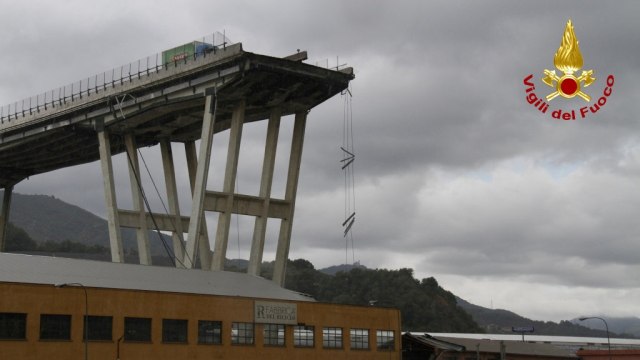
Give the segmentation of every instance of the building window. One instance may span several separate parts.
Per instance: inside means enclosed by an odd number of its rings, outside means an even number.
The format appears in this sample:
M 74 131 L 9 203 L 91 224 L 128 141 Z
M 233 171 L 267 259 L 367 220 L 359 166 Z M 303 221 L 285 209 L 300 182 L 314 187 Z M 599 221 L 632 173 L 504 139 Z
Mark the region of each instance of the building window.
M 342 328 L 332 327 L 323 327 L 323 348 L 343 348 L 342 332 Z
M 350 339 L 351 349 L 369 349 L 369 329 L 350 329 Z
M 88 325 L 88 331 L 83 333 L 83 340 L 85 336 L 85 334 L 88 335 L 88 340 L 112 340 L 112 316 L 88 316 L 88 320 L 85 316 L 85 325 L 89 324 Z
M 188 321 L 180 319 L 162 319 L 162 341 L 166 343 L 187 343 L 187 335 Z
M 232 344 L 254 344 L 254 323 L 234 322 L 232 324 L 232 334 L 231 336 Z
M 124 341 L 143 342 L 151 342 L 151 318 L 146 318 L 124 317 Z
M 40 317 L 40 340 L 70 340 L 71 328 L 71 315 L 56 315 L 42 314 Z
M 314 347 L 314 326 L 294 326 L 293 330 L 294 346 L 305 347 Z
M 222 321 L 210 321 L 198 320 L 198 344 L 222 344 Z
M 264 345 L 277 346 L 285 346 L 285 325 L 281 324 L 264 324 L 263 337 L 264 335 Z
M 0 313 L 0 339 L 7 340 L 15 340 L 26 339 L 26 313 Z
M 395 350 L 395 334 L 393 330 L 377 330 L 376 334 L 377 350 Z

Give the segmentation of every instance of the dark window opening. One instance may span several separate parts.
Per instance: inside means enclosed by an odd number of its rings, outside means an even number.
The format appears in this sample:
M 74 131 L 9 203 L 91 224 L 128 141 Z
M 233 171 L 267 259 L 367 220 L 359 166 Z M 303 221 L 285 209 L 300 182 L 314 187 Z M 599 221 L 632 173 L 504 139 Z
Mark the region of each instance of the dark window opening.
M 0 313 L 0 339 L 17 340 L 26 339 L 26 321 L 27 313 Z
M 42 314 L 40 317 L 40 340 L 71 340 L 71 315 L 56 315 Z
M 187 337 L 188 321 L 180 319 L 162 319 L 162 341 L 168 343 L 187 343 Z
M 85 325 L 88 325 L 88 330 L 85 332 L 83 332 L 83 340 L 87 334 L 88 336 L 88 340 L 112 340 L 112 316 L 88 316 L 88 320 L 85 316 Z
M 125 317 L 124 322 L 124 341 L 151 342 L 151 318 L 145 318 Z
M 212 321 L 198 320 L 198 344 L 222 344 L 222 321 Z

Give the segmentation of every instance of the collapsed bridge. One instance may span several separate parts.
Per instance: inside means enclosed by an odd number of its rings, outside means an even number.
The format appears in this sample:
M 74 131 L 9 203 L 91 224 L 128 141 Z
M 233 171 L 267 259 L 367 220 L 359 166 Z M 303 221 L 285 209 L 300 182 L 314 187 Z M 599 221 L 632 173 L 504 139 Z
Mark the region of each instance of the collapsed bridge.
M 51 91 L 28 101 L 3 107 L 0 116 L 0 187 L 5 189 L 0 217 L 0 252 L 4 249 L 13 186 L 28 177 L 71 166 L 97 161 L 101 163 L 112 262 L 125 262 L 120 227 L 136 228 L 140 264 L 151 264 L 148 231 L 152 222 L 162 231 L 171 232 L 176 267 L 223 270 L 232 214 L 251 215 L 255 220 L 248 273 L 259 276 L 268 217 L 281 219 L 273 281 L 283 285 L 291 236 L 291 231 L 307 115 L 312 108 L 344 90 L 354 77 L 352 69 L 328 69 L 304 63 L 306 52 L 299 52 L 283 59 L 244 51 L 240 43 L 215 45 L 213 40 L 204 50 L 166 52 L 154 61 L 139 62 L 134 71 L 121 68 L 119 75 L 105 73 L 73 86 Z M 237 193 L 234 188 L 244 123 L 268 120 L 259 196 L 253 196 Z M 140 184 L 137 148 L 160 145 L 169 207 L 169 214 L 155 214 L 145 210 Z M 293 134 L 284 199 L 271 198 L 271 189 L 281 116 L 295 115 Z M 213 135 L 223 131 L 230 131 L 223 191 L 208 191 L 206 187 Z M 191 213 L 185 216 L 179 211 L 172 143 L 184 143 L 192 191 Z M 132 191 L 133 209 L 118 209 L 114 183 L 112 155 L 127 153 Z M 214 239 L 210 240 L 204 217 L 205 211 L 219 212 L 219 218 Z

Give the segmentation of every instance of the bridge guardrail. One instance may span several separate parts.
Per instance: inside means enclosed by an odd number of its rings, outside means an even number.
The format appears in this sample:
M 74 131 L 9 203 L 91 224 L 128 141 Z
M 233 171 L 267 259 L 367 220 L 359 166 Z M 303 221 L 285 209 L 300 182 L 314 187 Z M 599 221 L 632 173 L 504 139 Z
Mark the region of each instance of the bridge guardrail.
M 44 110 L 69 103 L 82 98 L 134 80 L 181 64 L 185 64 L 202 56 L 207 56 L 232 44 L 224 33 L 216 32 L 174 48 L 165 50 L 138 60 L 60 87 L 0 107 L 0 128 L 11 123 L 19 118 L 29 116 Z

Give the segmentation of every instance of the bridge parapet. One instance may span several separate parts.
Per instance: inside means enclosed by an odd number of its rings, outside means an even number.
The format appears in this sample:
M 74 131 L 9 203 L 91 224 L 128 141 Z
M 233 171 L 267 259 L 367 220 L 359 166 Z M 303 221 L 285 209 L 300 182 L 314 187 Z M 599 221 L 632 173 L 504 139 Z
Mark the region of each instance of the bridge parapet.
M 215 32 L 199 39 L 168 50 L 162 51 L 112 69 L 43 93 L 0 106 L 0 131 L 4 128 L 9 128 L 23 121 L 43 116 L 50 112 L 84 103 L 89 98 L 134 82 L 142 80 L 152 75 L 165 72 L 190 64 L 199 60 L 202 61 L 209 56 L 225 51 L 227 47 L 233 44 L 225 35 L 219 32 Z

